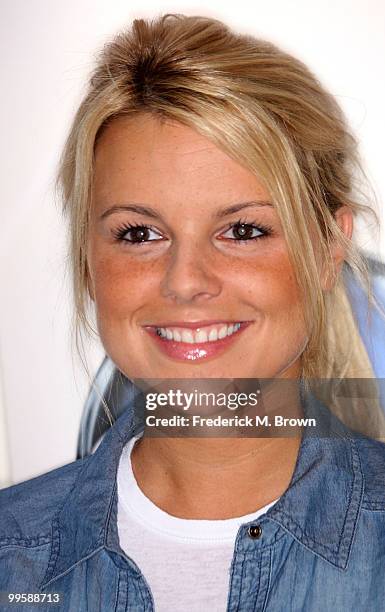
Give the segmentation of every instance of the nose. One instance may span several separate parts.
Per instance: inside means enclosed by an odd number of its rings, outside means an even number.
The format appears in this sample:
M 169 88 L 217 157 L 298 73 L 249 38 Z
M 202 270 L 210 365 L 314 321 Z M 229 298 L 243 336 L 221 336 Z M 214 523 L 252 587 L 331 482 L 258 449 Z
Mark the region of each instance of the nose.
M 161 284 L 161 295 L 178 303 L 183 303 L 198 302 L 211 299 L 219 295 L 221 291 L 221 280 L 215 272 L 213 257 L 200 244 L 192 244 L 191 242 L 187 245 L 177 244 L 170 255 Z

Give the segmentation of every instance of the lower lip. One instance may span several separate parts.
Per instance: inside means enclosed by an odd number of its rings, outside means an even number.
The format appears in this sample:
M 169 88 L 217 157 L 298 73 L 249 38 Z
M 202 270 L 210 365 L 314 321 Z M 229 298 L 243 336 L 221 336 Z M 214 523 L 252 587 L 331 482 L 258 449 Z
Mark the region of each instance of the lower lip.
M 239 329 L 231 335 L 215 341 L 200 343 L 190 343 L 178 342 L 171 340 L 167 340 L 157 335 L 155 327 L 145 327 L 146 330 L 156 343 L 159 349 L 170 358 L 182 361 L 198 361 L 219 355 L 232 346 L 236 342 L 240 335 L 252 322 L 242 322 Z

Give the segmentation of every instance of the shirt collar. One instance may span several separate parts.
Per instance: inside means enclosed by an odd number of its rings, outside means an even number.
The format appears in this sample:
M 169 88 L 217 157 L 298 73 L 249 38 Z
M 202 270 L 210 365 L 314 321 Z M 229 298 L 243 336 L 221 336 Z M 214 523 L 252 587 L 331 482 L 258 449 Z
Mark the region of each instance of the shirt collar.
M 355 439 L 361 435 L 349 429 L 322 403 L 310 393 L 305 394 L 301 388 L 303 406 L 306 417 L 314 417 L 318 423 L 316 429 L 305 428 L 292 478 L 287 490 L 274 506 L 266 514 L 292 534 L 295 539 L 309 550 L 341 569 L 346 569 L 351 549 L 364 491 L 364 480 L 357 445 Z
M 363 480 L 358 452 L 354 440 L 355 434 L 334 417 L 327 407 L 312 395 L 305 392 L 301 384 L 301 395 L 305 416 L 314 416 L 317 421 L 316 431 L 306 426 L 301 442 L 293 475 L 288 488 L 275 505 L 268 510 L 267 516 L 278 524 L 309 550 L 322 557 L 339 568 L 346 568 L 356 526 L 363 493 Z M 126 563 L 120 559 L 123 553 L 119 543 L 117 524 L 117 471 L 122 450 L 127 441 L 142 429 L 142 425 L 132 407 L 128 407 L 107 432 L 93 454 L 84 459 L 84 466 L 79 475 L 63 506 L 53 520 L 52 530 L 53 538 L 51 555 L 41 588 L 45 587 L 81 561 L 103 548 L 108 549 L 114 557 L 116 563 L 127 569 Z M 135 574 L 139 569 L 125 557 Z

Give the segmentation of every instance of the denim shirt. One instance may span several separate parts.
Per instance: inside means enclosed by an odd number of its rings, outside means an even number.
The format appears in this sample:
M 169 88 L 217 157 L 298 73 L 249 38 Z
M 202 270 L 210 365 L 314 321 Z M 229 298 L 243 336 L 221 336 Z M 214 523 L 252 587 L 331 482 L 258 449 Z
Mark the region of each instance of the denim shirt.
M 290 484 L 277 503 L 258 519 L 258 529 L 248 529 L 256 523 L 241 524 L 237 534 L 229 578 L 227 612 L 256 612 L 341 612 L 360 611 L 383 612 L 385 608 L 385 444 L 365 437 L 345 427 L 324 405 L 313 397 L 306 399 L 305 413 L 316 415 L 324 433 L 320 436 L 304 429 L 295 467 Z M 0 491 L 0 590 L 2 597 L 1 610 L 56 610 L 72 612 L 149 612 L 155 609 L 151 589 L 140 569 L 120 548 L 117 527 L 117 469 L 123 446 L 139 430 L 134 412 L 128 408 L 107 432 L 94 453 L 43 475 Z M 26 603 L 7 607 L 4 602 L 6 592 L 39 595 L 41 603 Z M 57 605 L 50 604 L 48 597 L 53 601 L 55 593 L 60 599 Z

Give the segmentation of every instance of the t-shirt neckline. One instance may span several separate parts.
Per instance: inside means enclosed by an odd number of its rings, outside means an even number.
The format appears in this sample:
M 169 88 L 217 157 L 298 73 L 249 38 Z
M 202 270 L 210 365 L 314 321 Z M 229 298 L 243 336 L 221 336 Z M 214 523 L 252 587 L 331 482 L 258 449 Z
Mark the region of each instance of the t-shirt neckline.
M 263 514 L 278 501 L 278 498 L 254 512 L 243 516 L 226 519 L 186 519 L 171 515 L 160 508 L 149 499 L 141 490 L 136 480 L 132 469 L 131 458 L 131 452 L 135 443 L 143 435 L 141 434 L 130 439 L 123 449 L 119 464 L 118 475 L 118 488 L 119 500 L 124 510 L 139 522 L 146 528 L 178 539 L 202 541 L 233 541 L 240 525 L 253 521 Z

